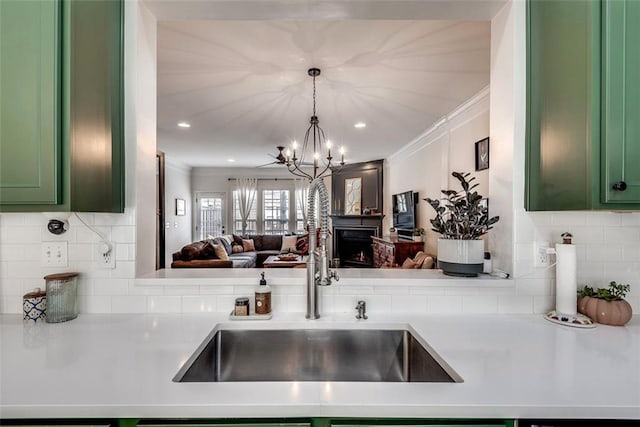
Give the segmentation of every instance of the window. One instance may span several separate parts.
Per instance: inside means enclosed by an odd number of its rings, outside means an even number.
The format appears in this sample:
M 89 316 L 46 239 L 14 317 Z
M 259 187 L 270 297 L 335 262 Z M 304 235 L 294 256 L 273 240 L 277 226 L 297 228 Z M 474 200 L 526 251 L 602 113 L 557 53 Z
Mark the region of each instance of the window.
M 196 226 L 197 234 L 200 240 L 206 239 L 208 235 L 219 236 L 224 234 L 224 194 L 210 194 L 197 195 L 198 213 L 197 222 Z
M 289 230 L 289 190 L 262 190 L 262 197 L 263 230 L 264 234 L 286 234 Z
M 308 190 L 306 189 L 296 189 L 295 192 L 295 230 L 298 235 L 306 231 L 305 226 L 305 221 L 307 206 L 306 207 Z
M 232 216 L 233 220 L 233 226 L 232 224 L 233 233 L 238 235 L 242 235 L 242 218 L 240 214 L 239 201 L 239 191 L 235 190 L 232 194 L 233 200 L 233 212 Z M 256 196 L 254 194 L 254 201 L 247 222 L 247 226 L 245 234 L 258 234 L 257 225 L 257 209 L 258 201 Z

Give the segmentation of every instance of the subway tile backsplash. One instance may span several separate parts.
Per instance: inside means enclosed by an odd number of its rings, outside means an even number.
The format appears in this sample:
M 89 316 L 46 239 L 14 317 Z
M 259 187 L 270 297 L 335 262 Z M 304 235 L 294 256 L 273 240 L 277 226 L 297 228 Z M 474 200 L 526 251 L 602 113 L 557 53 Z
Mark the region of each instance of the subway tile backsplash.
M 321 309 L 324 313 L 353 311 L 357 300 L 366 299 L 369 313 L 509 313 L 541 313 L 553 307 L 555 290 L 554 269 L 539 269 L 533 267 L 533 246 L 536 241 L 558 242 L 562 232 L 570 231 L 578 248 L 578 283 L 604 287 L 610 279 L 631 284 L 631 292 L 628 298 L 636 313 L 640 313 L 640 213 L 578 212 L 530 213 L 519 210 L 516 214 L 514 279 L 510 280 L 508 286 L 492 286 L 486 282 L 479 284 L 462 280 L 406 284 L 400 281 L 383 285 L 342 281 L 322 290 Z M 163 285 L 138 285 L 135 280 L 135 214 L 129 210 L 124 214 L 81 214 L 83 220 L 96 228 L 115 244 L 116 269 L 96 269 L 93 250 L 100 239 L 73 216 L 69 219 L 70 229 L 62 236 L 54 236 L 46 230 L 47 217 L 41 214 L 0 214 L 0 313 L 20 313 L 23 294 L 37 287 L 44 288 L 44 275 L 65 271 L 77 271 L 81 273 L 78 292 L 80 313 L 230 312 L 236 296 L 253 294 L 253 286 L 226 283 L 211 285 L 198 283 Z M 271 281 L 274 309 L 278 311 L 303 312 L 306 305 L 303 281 L 288 281 L 284 284 Z M 45 268 L 40 266 L 40 245 L 47 241 L 68 241 L 69 265 L 64 268 Z

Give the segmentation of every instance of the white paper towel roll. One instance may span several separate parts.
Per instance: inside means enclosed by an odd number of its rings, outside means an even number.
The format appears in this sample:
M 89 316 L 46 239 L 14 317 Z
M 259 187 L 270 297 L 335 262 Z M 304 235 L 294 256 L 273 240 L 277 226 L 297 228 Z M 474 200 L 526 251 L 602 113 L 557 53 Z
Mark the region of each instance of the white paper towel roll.
M 577 297 L 576 260 L 576 246 L 572 244 L 555 244 L 556 256 L 556 311 L 568 315 L 577 315 Z

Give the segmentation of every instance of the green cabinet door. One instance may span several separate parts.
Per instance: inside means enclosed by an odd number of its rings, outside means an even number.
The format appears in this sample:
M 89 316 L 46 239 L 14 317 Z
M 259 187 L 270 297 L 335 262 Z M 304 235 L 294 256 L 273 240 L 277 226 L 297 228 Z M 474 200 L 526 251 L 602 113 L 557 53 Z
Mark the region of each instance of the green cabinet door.
M 55 205 L 60 199 L 59 169 L 60 165 L 60 139 L 59 104 L 60 100 L 59 39 L 59 25 L 60 3 L 54 0 L 0 0 L 0 203 L 12 205 L 21 204 L 34 204 Z
M 602 203 L 638 203 L 640 199 L 640 24 L 640 0 L 611 0 L 603 2 L 602 67 L 602 99 L 603 103 L 602 120 Z
M 556 0 L 529 0 L 528 4 L 527 29 L 527 106 L 526 181 L 525 207 L 529 211 L 590 209 L 598 199 L 599 159 L 596 155 L 599 142 L 599 48 L 600 8 L 598 2 L 587 0 L 564 1 Z
M 513 420 L 475 420 L 471 419 L 457 420 L 450 420 L 446 419 L 440 420 L 413 420 L 393 419 L 363 420 L 356 420 L 348 421 L 344 420 L 331 422 L 331 427 L 514 427 L 515 424 Z
M 68 65 L 69 96 L 69 142 L 71 146 L 70 173 L 70 209 L 74 211 L 123 212 L 124 206 L 123 59 L 123 0 L 72 0 L 67 3 L 70 29 L 65 39 L 69 54 L 65 61 Z
M 109 212 L 124 212 L 124 155 L 123 112 L 124 108 L 123 69 L 123 0 L 0 0 L 0 211 L 9 212 L 44 211 Z

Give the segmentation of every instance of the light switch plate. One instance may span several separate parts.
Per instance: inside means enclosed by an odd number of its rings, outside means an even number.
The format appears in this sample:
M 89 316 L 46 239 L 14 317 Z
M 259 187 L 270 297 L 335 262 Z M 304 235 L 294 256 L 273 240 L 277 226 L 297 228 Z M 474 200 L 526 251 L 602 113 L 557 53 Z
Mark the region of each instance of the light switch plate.
M 68 267 L 68 244 L 65 240 L 60 242 L 43 242 L 41 245 L 41 267 Z

